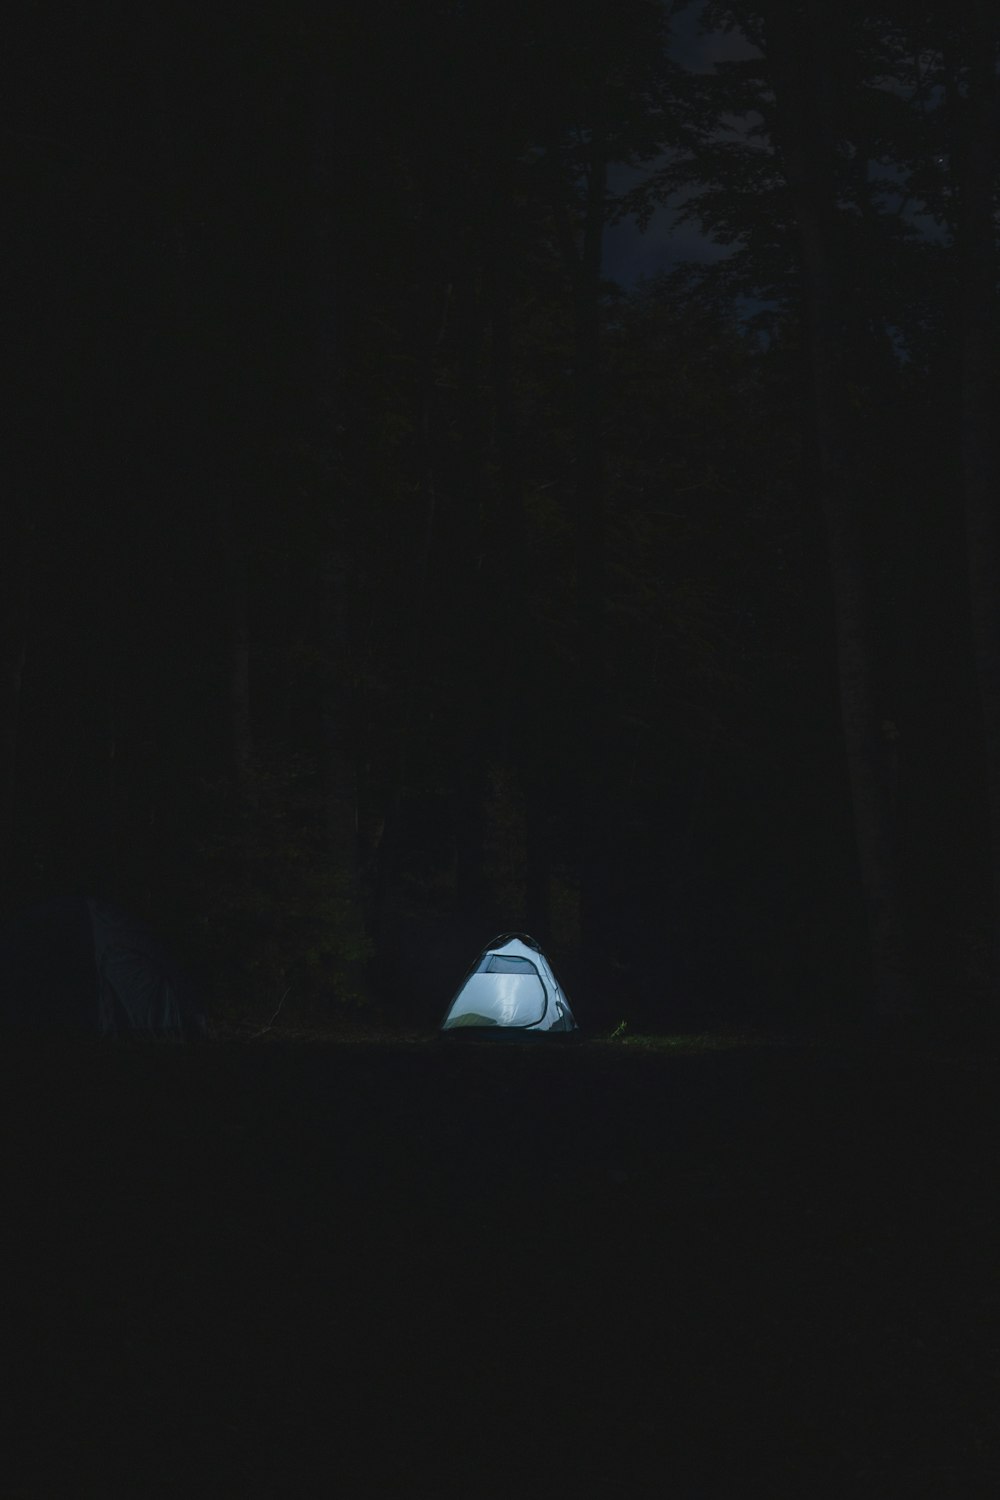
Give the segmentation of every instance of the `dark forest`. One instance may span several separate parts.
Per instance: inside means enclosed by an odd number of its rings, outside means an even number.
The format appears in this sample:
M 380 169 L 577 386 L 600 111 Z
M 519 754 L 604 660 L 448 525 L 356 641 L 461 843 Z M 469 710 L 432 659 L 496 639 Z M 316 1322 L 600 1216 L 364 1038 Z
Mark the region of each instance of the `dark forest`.
M 650 0 L 368 4 L 84 10 L 16 44 L 3 130 L 14 171 L 7 345 L 13 356 L 2 542 L 2 904 L 6 914 L 56 894 L 98 892 L 147 917 L 184 952 L 217 1015 L 285 1013 L 315 1023 L 372 1004 L 412 1026 L 433 1022 L 453 980 L 491 932 L 523 927 L 552 949 L 586 1024 L 665 1030 L 694 1021 L 806 1025 L 922 1017 L 962 1028 L 993 1015 L 1000 876 L 1000 622 L 996 584 L 996 20 L 991 5 L 723 4 L 673 7 Z M 608 265 L 617 229 L 675 222 L 688 251 L 637 279 Z
M 0 497 L 0 1318 L 3 1500 L 295 1496 L 739 1500 L 941 1500 L 1000 1494 L 1000 1088 L 1000 688 L 996 196 L 1000 163 L 1000 10 L 989 0 L 934 7 L 901 0 L 393 0 L 134 6 L 96 0 L 6 28 L 6 477 Z M 528 968 L 561 1024 L 545 1031 L 455 1008 L 466 990 L 514 993 Z

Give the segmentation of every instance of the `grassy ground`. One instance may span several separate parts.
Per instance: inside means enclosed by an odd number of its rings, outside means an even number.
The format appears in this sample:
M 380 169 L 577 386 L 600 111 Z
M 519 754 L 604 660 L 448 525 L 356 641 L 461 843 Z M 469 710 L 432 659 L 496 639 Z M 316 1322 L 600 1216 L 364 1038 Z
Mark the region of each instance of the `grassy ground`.
M 994 1057 L 912 1048 L 897 1054 L 733 1036 L 501 1048 L 365 1038 L 331 1040 L 270 1034 L 248 1043 L 234 1034 L 193 1050 L 152 1046 L 6 1050 L 0 1065 L 4 1114 L 7 1416 L 13 1420 L 1 1478 L 5 1497 L 109 1494 L 590 1495 L 935 1497 L 994 1494 L 1000 1484 L 997 1067 Z

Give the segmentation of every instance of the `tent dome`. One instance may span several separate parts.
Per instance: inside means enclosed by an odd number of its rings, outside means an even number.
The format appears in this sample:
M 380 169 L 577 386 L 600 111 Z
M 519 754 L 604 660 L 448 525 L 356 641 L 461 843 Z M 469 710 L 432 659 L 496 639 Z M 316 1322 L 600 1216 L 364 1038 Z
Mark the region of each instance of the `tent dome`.
M 578 1029 L 565 995 L 538 944 L 526 934 L 501 934 L 485 948 L 450 1003 L 441 1026 L 442 1033 L 504 1037 L 577 1034 Z

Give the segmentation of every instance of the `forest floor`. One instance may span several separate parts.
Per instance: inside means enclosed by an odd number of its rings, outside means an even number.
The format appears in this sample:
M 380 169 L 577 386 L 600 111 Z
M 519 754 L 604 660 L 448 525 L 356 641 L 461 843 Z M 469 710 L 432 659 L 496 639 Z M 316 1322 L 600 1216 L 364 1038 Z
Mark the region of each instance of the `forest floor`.
M 668 1493 L 683 1500 L 749 1497 L 963 1497 L 1000 1493 L 1000 1066 L 993 1051 L 877 1050 L 730 1039 L 501 1047 L 385 1039 L 348 1041 L 271 1035 L 254 1042 L 217 1038 L 203 1046 L 7 1047 L 0 1061 L 4 1164 L 5 1319 L 0 1339 L 8 1384 L 0 1488 L 6 1498 L 109 1495 L 635 1496 Z

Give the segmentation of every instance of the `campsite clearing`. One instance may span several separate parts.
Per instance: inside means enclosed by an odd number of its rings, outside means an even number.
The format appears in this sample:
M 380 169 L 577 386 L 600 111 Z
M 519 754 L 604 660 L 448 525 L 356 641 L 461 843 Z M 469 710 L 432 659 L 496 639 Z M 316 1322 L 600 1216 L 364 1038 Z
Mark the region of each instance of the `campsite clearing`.
M 667 1488 L 677 1497 L 962 1495 L 987 1492 L 1000 1471 L 996 1402 L 1000 1362 L 1000 1302 L 996 1294 L 998 1101 L 996 1058 L 972 1067 L 941 1057 L 737 1045 L 683 1052 L 583 1042 L 573 1048 L 451 1048 L 438 1044 L 267 1041 L 255 1044 L 16 1047 L 2 1057 L 8 1251 L 13 1252 L 5 1347 L 18 1443 L 7 1450 L 6 1495 L 165 1494 L 204 1493 L 370 1495 L 536 1493 L 555 1472 L 560 1494 L 637 1495 Z

